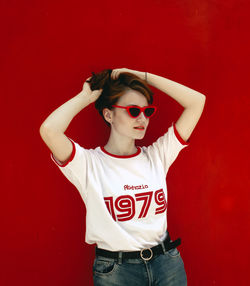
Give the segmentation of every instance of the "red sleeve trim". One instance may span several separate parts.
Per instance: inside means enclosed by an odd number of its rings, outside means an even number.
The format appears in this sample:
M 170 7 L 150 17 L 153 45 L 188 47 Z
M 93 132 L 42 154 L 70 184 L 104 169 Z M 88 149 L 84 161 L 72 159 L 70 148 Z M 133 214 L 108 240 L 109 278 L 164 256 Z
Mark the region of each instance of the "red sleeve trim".
M 181 137 L 176 128 L 175 123 L 173 123 L 173 126 L 175 135 L 179 141 L 182 145 L 188 145 L 189 143 L 189 138 L 187 141 L 183 141 L 185 140 Z
M 62 163 L 54 157 L 53 153 L 51 153 L 51 155 L 54 161 L 58 166 L 63 167 L 67 166 L 74 158 L 75 156 L 76 150 L 74 142 L 69 138 L 67 138 L 71 141 L 73 148 L 72 152 L 70 156 L 67 161 L 66 161 Z

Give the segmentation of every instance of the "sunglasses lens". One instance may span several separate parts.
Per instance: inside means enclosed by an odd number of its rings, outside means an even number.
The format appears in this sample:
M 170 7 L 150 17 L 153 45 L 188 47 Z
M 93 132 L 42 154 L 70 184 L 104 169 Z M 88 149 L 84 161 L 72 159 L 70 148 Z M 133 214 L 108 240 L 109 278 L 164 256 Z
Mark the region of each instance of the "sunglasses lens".
M 148 117 L 152 116 L 154 114 L 155 110 L 155 108 L 151 107 L 147 108 L 146 107 L 144 114 L 145 112 L 145 116 Z
M 137 117 L 140 113 L 140 109 L 135 107 L 130 107 L 132 108 L 129 108 L 130 115 L 133 117 Z

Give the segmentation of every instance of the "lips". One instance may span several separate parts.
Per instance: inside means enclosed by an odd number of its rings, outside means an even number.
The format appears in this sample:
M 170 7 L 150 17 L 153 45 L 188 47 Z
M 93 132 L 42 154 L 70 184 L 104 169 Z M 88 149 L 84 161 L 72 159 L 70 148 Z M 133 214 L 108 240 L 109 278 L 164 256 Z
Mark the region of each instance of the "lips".
M 143 126 L 138 126 L 133 128 L 140 130 L 144 130 L 146 128 Z

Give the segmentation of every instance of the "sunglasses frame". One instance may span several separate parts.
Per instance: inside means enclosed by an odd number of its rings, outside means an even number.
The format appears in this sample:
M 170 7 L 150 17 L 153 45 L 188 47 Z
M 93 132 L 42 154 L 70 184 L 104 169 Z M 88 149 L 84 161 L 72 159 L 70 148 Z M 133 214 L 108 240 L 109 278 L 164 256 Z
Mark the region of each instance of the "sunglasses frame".
M 135 118 L 139 117 L 139 114 L 140 116 L 141 112 L 143 112 L 145 117 L 148 118 L 150 118 L 156 113 L 157 107 L 152 105 L 147 106 L 143 107 L 138 106 L 136 105 L 126 106 L 112 105 L 112 107 L 114 107 L 126 109 L 127 113 L 131 116 L 130 117 Z M 140 111 L 138 115 L 138 116 L 135 117 L 131 115 L 130 111 L 128 110 L 131 108 L 138 108 Z M 152 115 L 150 116 L 146 116 L 145 112 L 145 108 L 146 109 L 149 108 L 154 108 L 154 111 Z

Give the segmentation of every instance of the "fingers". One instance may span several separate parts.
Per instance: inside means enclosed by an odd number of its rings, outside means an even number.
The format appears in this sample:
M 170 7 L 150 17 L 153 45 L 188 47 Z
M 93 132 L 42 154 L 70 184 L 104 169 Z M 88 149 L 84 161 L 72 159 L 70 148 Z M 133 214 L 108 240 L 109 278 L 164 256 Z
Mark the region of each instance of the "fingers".
M 111 77 L 111 78 L 115 80 L 116 79 L 118 78 L 121 72 L 123 72 L 124 69 L 123 68 L 121 69 L 116 69 L 112 70 Z
M 112 70 L 112 71 L 111 75 L 110 75 L 113 80 L 114 78 L 114 80 L 118 78 L 118 74 L 117 70 Z
M 92 97 L 96 100 L 100 97 L 103 90 L 104 89 L 100 89 L 98 90 L 94 90 L 92 93 Z
M 92 77 L 90 77 L 86 79 L 85 82 L 89 83 L 91 78 Z
M 102 93 L 103 89 L 101 88 L 101 89 L 95 90 L 91 93 L 98 95 Z

